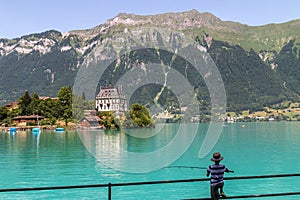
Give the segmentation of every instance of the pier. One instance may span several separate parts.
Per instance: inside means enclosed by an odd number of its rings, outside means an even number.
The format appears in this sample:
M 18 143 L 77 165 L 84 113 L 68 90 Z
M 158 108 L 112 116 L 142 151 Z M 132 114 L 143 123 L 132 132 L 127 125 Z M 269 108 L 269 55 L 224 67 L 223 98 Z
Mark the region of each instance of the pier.
M 34 128 L 40 128 L 42 130 L 55 130 L 55 127 L 49 126 L 28 126 L 24 127 L 0 127 L 0 131 L 3 132 L 9 132 L 11 128 L 15 128 L 17 132 L 18 131 L 30 131 Z

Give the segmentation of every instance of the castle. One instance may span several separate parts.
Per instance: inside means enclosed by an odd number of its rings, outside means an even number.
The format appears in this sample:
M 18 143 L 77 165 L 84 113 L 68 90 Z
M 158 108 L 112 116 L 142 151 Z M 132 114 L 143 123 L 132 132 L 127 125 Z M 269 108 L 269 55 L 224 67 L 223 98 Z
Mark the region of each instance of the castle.
M 124 115 L 128 108 L 127 107 L 127 101 L 126 96 L 122 91 L 122 86 L 112 87 L 114 86 L 102 87 L 101 85 L 100 90 L 96 97 L 96 108 L 99 112 L 108 111 L 112 111 L 117 115 L 115 116 L 120 116 Z

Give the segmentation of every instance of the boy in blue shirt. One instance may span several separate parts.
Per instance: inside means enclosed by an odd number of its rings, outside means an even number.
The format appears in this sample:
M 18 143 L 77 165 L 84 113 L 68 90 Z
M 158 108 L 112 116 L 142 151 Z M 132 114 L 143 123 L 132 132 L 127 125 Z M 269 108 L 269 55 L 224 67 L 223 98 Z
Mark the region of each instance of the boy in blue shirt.
M 218 200 L 221 193 L 222 198 L 223 197 L 226 197 L 225 193 L 223 191 L 224 182 L 223 178 L 224 176 L 224 172 L 235 172 L 231 170 L 230 170 L 224 165 L 220 164 L 220 161 L 224 159 L 223 158 L 219 152 L 217 152 L 213 154 L 213 158 L 211 158 L 211 161 L 215 162 L 214 164 L 209 166 L 207 170 L 207 178 L 210 174 L 211 176 L 210 180 L 211 194 L 211 198 L 214 200 Z M 220 189 L 220 195 L 219 193 L 219 188 Z

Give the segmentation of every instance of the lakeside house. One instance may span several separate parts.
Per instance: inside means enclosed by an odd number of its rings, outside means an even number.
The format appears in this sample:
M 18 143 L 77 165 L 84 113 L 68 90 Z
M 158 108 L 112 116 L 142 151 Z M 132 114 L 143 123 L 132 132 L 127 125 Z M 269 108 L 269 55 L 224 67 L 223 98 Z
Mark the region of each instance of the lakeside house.
M 124 116 L 125 112 L 128 110 L 127 103 L 126 95 L 124 94 L 122 90 L 122 86 L 112 87 L 114 86 L 104 87 L 102 86 L 97 96 L 96 97 L 96 109 L 100 112 L 108 111 L 112 111 L 115 113 L 117 117 Z
M 18 108 L 19 104 L 19 102 L 10 102 L 6 104 L 5 103 L 5 107 L 10 111 L 14 110 L 14 109 Z
M 43 116 L 35 115 L 31 115 L 29 116 L 19 116 L 15 117 L 12 119 L 14 124 L 24 123 L 25 121 L 25 123 L 29 122 L 36 123 L 41 120 L 45 119 L 45 117 Z
M 83 117 L 83 118 L 80 123 L 81 127 L 90 128 L 102 128 L 102 126 L 100 124 L 101 119 L 97 116 L 87 116 Z

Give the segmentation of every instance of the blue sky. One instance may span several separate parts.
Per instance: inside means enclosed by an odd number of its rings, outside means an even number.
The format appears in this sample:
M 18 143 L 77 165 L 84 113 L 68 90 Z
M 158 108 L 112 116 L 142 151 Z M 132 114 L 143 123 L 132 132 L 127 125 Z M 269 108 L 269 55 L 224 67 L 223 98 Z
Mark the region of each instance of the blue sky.
M 234 21 L 250 25 L 262 25 L 272 23 L 280 23 L 289 21 L 295 19 L 300 19 L 300 0 L 284 0 L 286 1 L 276 0 L 159 0 L 111 0 L 107 1 L 99 0 L 74 0 L 70 1 L 66 0 L 1 0 L 0 5 L 0 38 L 13 38 L 28 34 L 42 32 L 47 30 L 54 29 L 62 32 L 66 32 L 72 30 L 91 28 L 103 23 L 108 19 L 112 18 L 121 12 L 144 15 L 184 11 L 195 9 L 201 12 L 209 12 L 225 21 Z

